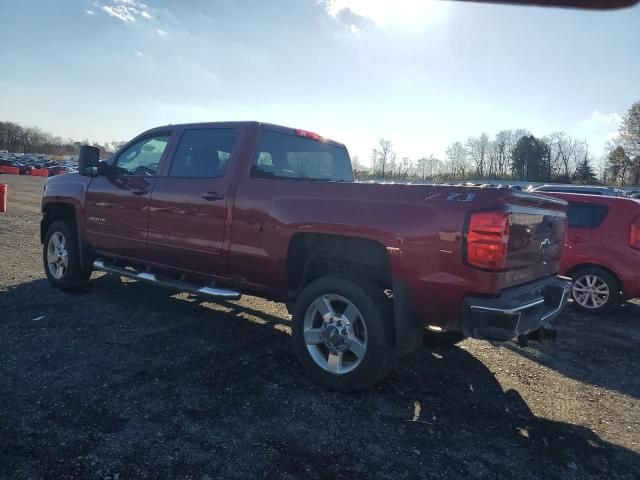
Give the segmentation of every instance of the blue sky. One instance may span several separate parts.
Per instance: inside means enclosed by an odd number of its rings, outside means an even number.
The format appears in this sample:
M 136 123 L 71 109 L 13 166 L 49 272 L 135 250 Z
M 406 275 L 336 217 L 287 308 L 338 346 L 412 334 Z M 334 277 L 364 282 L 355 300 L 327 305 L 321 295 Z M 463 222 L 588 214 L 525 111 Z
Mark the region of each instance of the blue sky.
M 39 126 L 57 135 L 99 140 L 125 140 L 150 127 L 168 123 L 252 119 L 308 129 L 343 142 L 365 162 L 378 137 L 391 138 L 399 156 L 442 155 L 448 143 L 485 132 L 491 135 L 504 128 L 527 128 L 538 136 L 561 130 L 587 140 L 598 158 L 608 137 L 616 131 L 620 116 L 640 97 L 640 6 L 611 13 L 422 0 L 334 0 L 213 1 L 197 0 L 0 0 L 0 119 Z

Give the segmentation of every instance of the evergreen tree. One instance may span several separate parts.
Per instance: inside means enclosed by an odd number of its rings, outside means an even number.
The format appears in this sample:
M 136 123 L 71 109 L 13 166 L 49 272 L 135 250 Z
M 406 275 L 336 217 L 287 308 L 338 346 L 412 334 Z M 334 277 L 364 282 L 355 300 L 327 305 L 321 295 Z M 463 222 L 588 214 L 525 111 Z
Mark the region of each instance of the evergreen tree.
M 582 184 L 592 184 L 597 183 L 597 179 L 590 162 L 586 156 L 578 165 L 575 172 L 573 176 L 573 181 Z
M 537 181 L 548 181 L 550 178 L 550 171 L 549 167 L 550 151 L 549 146 L 543 141 L 532 135 L 521 137 L 516 144 L 511 155 L 513 177 L 518 180 Z

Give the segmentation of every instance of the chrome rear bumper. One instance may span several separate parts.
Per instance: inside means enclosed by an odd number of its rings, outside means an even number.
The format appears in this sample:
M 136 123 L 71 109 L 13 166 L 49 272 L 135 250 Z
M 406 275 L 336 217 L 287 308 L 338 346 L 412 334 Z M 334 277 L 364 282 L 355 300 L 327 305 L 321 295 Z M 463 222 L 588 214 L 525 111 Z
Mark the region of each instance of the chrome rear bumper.
M 504 290 L 499 298 L 468 297 L 464 298 L 462 318 L 460 326 L 463 333 L 469 337 L 497 342 L 503 342 L 529 333 L 547 325 L 560 314 L 569 299 L 571 290 L 571 280 L 565 277 L 554 276 L 523 285 Z

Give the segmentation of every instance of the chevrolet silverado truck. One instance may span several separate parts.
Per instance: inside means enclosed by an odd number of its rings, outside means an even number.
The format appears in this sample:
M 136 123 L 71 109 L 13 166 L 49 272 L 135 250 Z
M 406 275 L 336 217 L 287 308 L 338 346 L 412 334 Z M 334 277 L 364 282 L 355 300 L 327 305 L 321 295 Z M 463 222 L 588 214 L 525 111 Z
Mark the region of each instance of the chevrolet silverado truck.
M 538 338 L 553 330 L 548 324 L 561 312 L 570 294 L 571 282 L 557 275 L 566 232 L 566 201 L 507 189 L 425 185 L 355 183 L 346 146 L 310 132 L 255 122 L 230 122 L 162 126 L 138 135 L 106 161 L 100 162 L 98 148 L 82 146 L 78 173 L 49 178 L 43 192 L 41 229 L 44 269 L 51 285 L 64 290 L 86 286 L 94 269 L 221 301 L 235 300 L 245 293 L 285 303 L 292 314 L 292 345 L 303 368 L 317 383 L 344 391 L 368 389 L 382 377 L 395 357 L 421 347 L 427 326 L 448 342 L 470 337 L 499 344 L 514 338 Z

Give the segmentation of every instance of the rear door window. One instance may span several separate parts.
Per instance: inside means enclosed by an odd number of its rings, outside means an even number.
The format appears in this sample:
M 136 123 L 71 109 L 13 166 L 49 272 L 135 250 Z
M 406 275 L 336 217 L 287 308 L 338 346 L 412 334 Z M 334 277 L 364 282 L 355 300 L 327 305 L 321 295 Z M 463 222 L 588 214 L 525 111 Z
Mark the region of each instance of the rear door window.
M 224 176 L 236 137 L 236 130 L 231 128 L 210 129 L 193 129 L 185 130 L 177 147 L 169 173 L 170 177 L 215 178 Z
M 584 203 L 578 203 L 570 202 L 568 209 L 568 223 L 570 228 L 587 228 L 591 229 L 596 228 L 602 223 L 607 214 L 608 208 L 604 205 Z
M 292 135 L 269 131 L 263 131 L 252 168 L 252 176 L 257 177 L 278 179 L 353 182 L 353 174 L 349 157 L 346 149 L 324 142 Z

